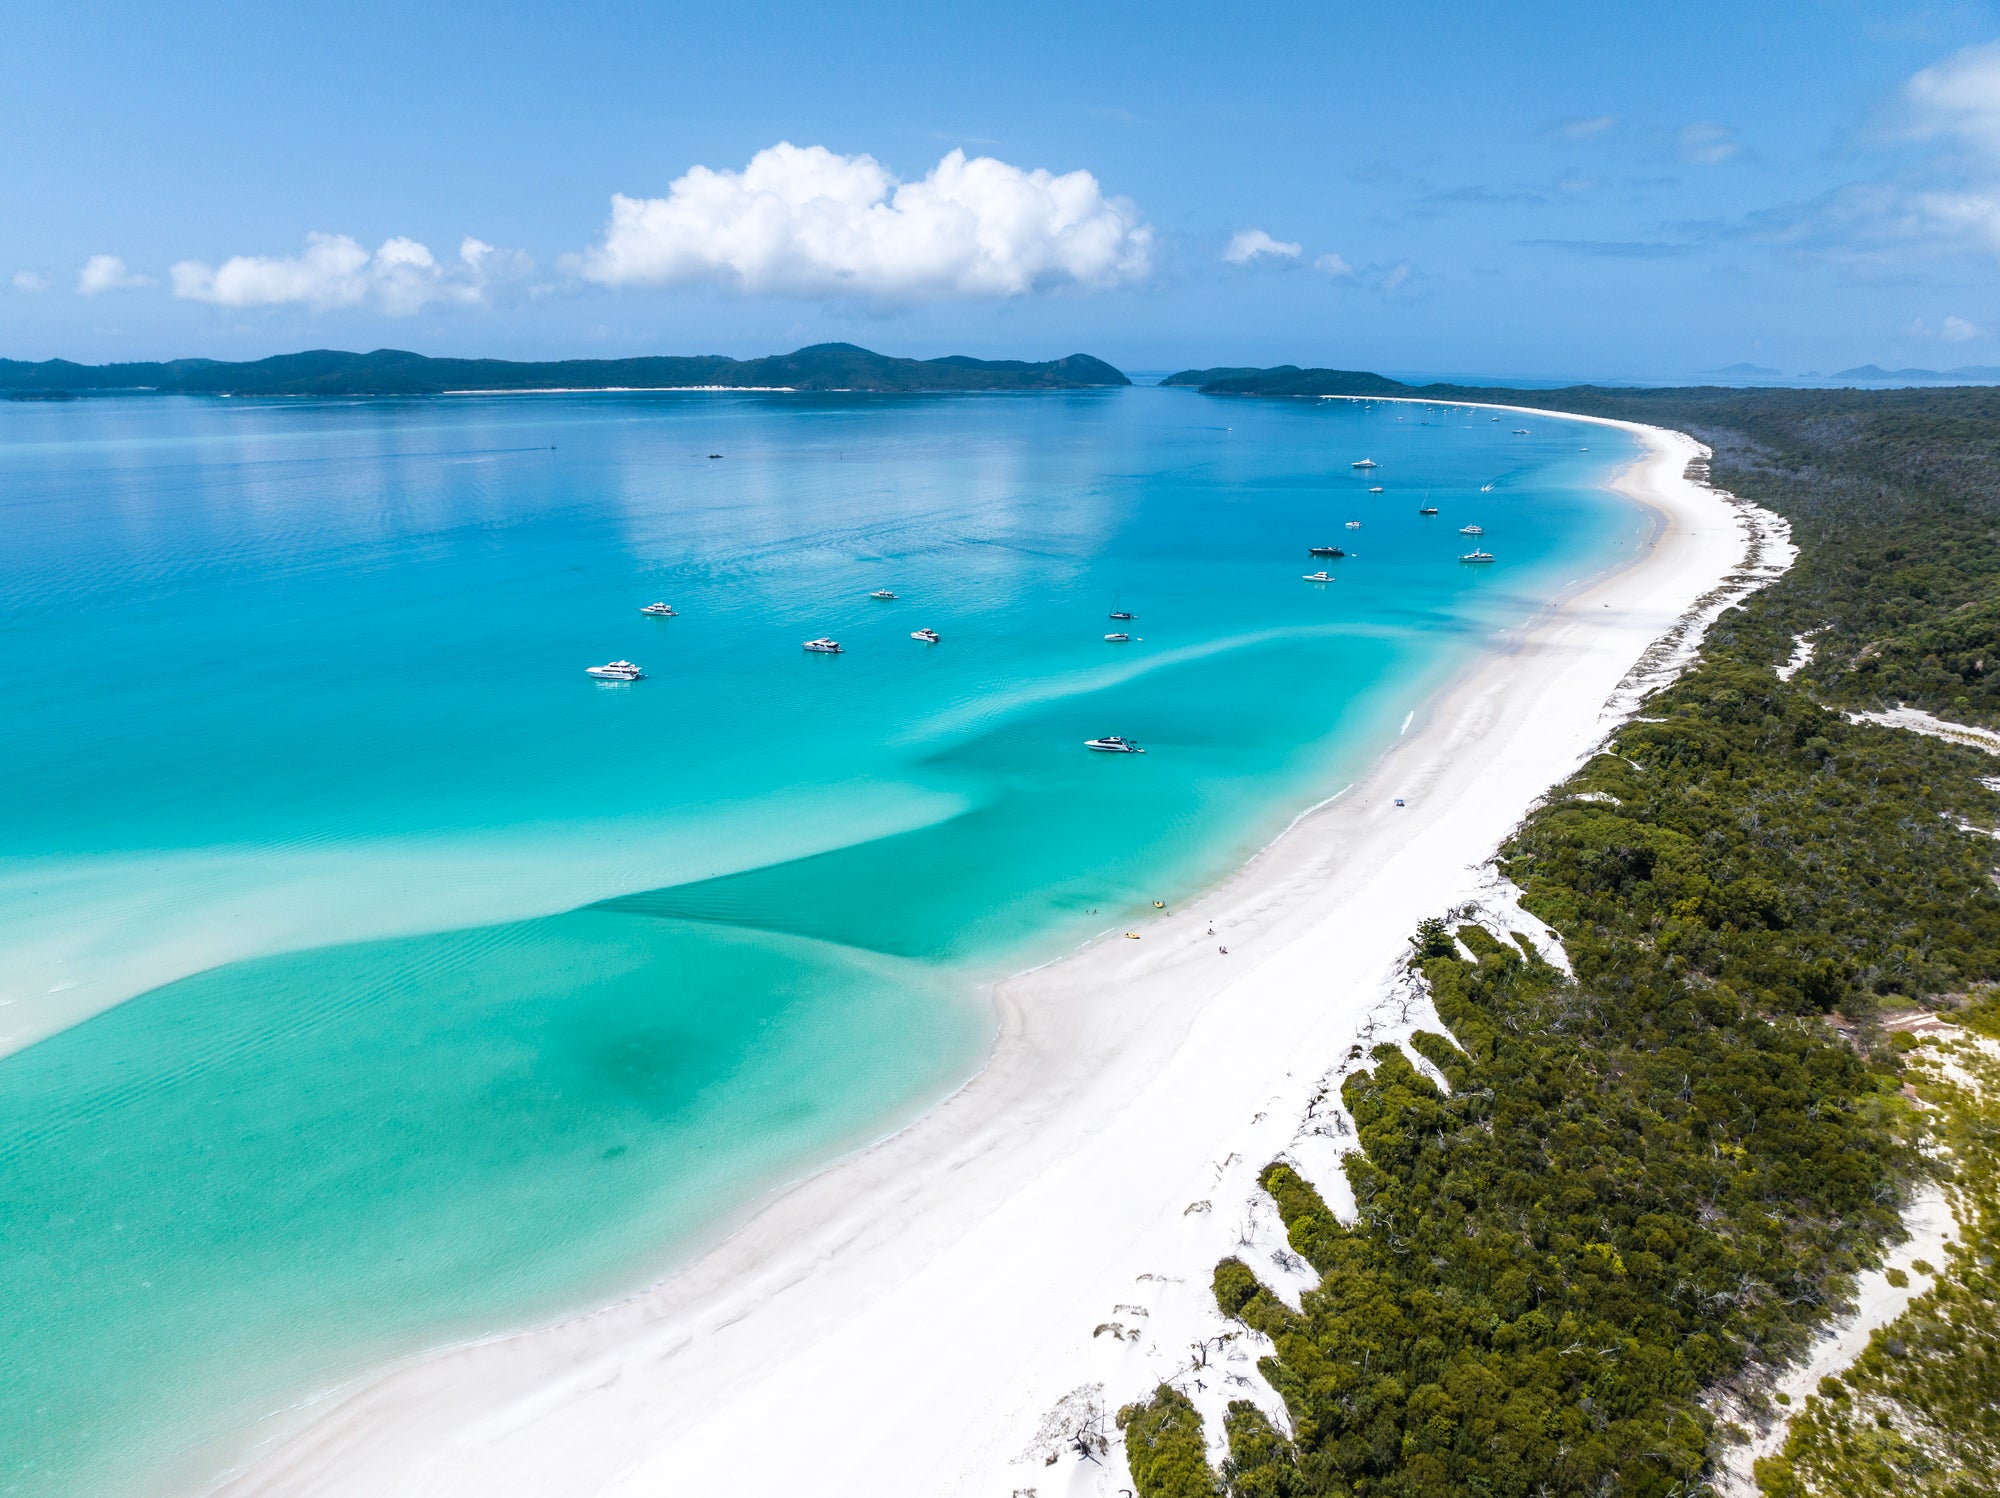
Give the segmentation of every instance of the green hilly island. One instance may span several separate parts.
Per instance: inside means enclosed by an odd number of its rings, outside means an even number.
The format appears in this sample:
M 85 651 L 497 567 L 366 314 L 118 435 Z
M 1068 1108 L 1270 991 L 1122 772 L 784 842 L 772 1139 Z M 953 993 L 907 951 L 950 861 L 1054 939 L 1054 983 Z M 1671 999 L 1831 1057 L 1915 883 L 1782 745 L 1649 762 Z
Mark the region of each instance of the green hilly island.
M 921 360 L 886 356 L 846 343 L 828 343 L 750 361 L 710 356 L 534 361 L 438 358 L 390 348 L 361 353 L 318 349 L 242 363 L 196 359 L 91 366 L 60 359 L 37 362 L 0 360 L 0 390 L 16 398 L 45 398 L 94 392 L 145 390 L 169 393 L 251 396 L 371 396 L 543 390 L 729 388 L 900 393 L 1086 389 L 1129 385 L 1124 373 L 1085 353 L 1043 362 L 981 360 L 963 356 Z

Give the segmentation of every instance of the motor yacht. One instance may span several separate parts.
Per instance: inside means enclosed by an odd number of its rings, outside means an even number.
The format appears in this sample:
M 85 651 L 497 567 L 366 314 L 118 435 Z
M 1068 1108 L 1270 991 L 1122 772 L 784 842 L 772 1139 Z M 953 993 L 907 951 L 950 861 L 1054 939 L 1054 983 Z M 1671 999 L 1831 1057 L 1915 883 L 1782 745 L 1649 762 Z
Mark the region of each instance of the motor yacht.
M 624 660 L 616 660 L 604 665 L 586 668 L 587 674 L 600 680 L 630 682 L 642 679 L 644 674 L 640 667 L 634 663 Z
M 1361 528 L 1361 523 L 1357 520 L 1351 520 L 1345 523 L 1345 528 L 1352 529 L 1356 529 Z
M 1313 546 L 1308 548 L 1309 555 L 1314 557 L 1341 558 L 1346 555 L 1341 548 L 1334 546 Z
M 843 647 L 835 640 L 829 637 L 821 637 L 803 642 L 803 649 L 809 652 L 817 653 L 832 654 L 842 653 Z
M 1145 752 L 1141 747 L 1117 735 L 1107 735 L 1102 737 L 1085 741 L 1085 747 L 1093 751 L 1106 753 L 1137 754 Z
M 1491 492 L 1495 486 L 1491 483 L 1488 483 L 1481 486 L 1479 492 Z
M 1491 563 L 1495 561 L 1495 554 L 1482 550 L 1474 550 L 1473 552 L 1462 554 L 1458 559 L 1463 563 Z
M 911 632 L 911 638 L 925 643 L 932 644 L 938 643 L 941 638 L 937 631 L 926 627 Z
M 1374 494 L 1385 493 L 1384 486 L 1376 485 L 1369 488 L 1367 492 Z
M 1459 533 L 1463 535 L 1476 537 L 1483 535 L 1483 527 L 1475 524 L 1461 527 Z
M 1125 643 L 1130 641 L 1131 637 L 1127 632 L 1112 632 L 1104 635 L 1104 641 L 1112 643 Z
M 1512 429 L 1512 434 L 1517 435 L 1530 435 L 1530 429 L 1520 428 Z
M 1303 575 L 1303 580 L 1316 583 L 1327 583 L 1335 580 L 1329 572 L 1322 570 L 1315 573 Z
M 1424 516 L 1436 516 L 1439 512 L 1436 506 L 1428 506 L 1421 507 L 1419 513 Z
M 886 601 L 895 601 L 899 595 L 888 589 L 873 590 L 869 595 L 871 599 Z
M 1351 463 L 1352 468 L 1364 470 L 1371 470 L 1381 466 L 1371 459 L 1366 458 Z
M 677 616 L 675 610 L 665 602 L 656 602 L 642 607 L 640 613 L 653 617 L 668 618 Z

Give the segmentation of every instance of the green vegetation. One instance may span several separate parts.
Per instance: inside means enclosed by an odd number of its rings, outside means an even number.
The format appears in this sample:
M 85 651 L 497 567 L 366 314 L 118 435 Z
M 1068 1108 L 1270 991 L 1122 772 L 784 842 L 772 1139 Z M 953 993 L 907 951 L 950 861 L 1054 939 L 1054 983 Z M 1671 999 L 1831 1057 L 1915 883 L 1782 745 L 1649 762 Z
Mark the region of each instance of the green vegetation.
M 1130 384 L 1121 371 L 1082 353 L 1049 362 L 987 361 L 955 356 L 925 361 L 888 357 L 848 344 L 824 344 L 747 362 L 718 356 L 572 360 L 536 362 L 431 358 L 393 349 L 363 354 L 320 349 L 245 363 L 187 359 L 165 363 L 86 366 L 60 360 L 31 363 L 0 359 L 0 391 L 66 392 L 143 389 L 182 393 L 250 395 L 418 395 L 457 391 L 497 391 L 543 389 L 655 389 L 712 386 L 820 391 L 910 392 L 1079 389 Z
M 1280 1163 L 1263 1174 L 1296 1251 L 1324 1277 L 1295 1314 L 1233 1259 L 1215 1272 L 1218 1307 L 1276 1344 L 1261 1366 L 1292 1417 L 1289 1439 L 1244 1403 L 1227 1413 L 1230 1457 L 1218 1479 L 1230 1496 L 1686 1494 L 1705 1482 L 1721 1440 L 1708 1395 L 1730 1382 L 1756 1401 L 1760 1375 L 1796 1353 L 1893 1235 L 1923 1126 L 1901 1088 L 1924 1052 L 1879 1031 L 1880 1010 L 2000 980 L 2000 893 L 1994 887 L 1992 760 L 1960 746 L 1849 721 L 1823 704 L 1881 702 L 1885 689 L 1965 717 L 1968 677 L 1929 646 L 1954 628 L 1970 638 L 1987 588 L 2000 598 L 2000 483 L 1978 475 L 2000 425 L 2000 392 L 1702 392 L 1536 392 L 1546 403 L 1693 429 L 1717 450 L 1717 481 L 1790 516 L 1804 555 L 1791 575 L 1717 624 L 1701 662 L 1531 816 L 1502 855 L 1528 906 L 1563 936 L 1575 980 L 1478 927 L 1425 922 L 1412 953 L 1453 1038 L 1421 1033 L 1411 1043 L 1451 1084 L 1442 1094 L 1397 1047 L 1381 1047 L 1342 1092 L 1361 1143 L 1346 1165 L 1359 1217 L 1342 1225 L 1303 1179 Z M 1958 1406 L 1993 1394 L 1992 1260 L 1954 1258 L 1963 1304 L 1937 1318 L 1923 1355 L 1927 1426 L 1986 1431 Z M 1786 1498 L 1862 1490 L 1806 1449 L 1850 1456 L 1821 1426 L 1877 1448 L 1844 1395 L 1810 1401 L 1786 1459 Z M 1980 1482 L 1920 1491 L 1994 1492 L 1993 1449 L 1967 1439 L 1935 1462 Z M 1787 683 L 1774 675 L 1799 633 L 1817 629 L 1827 645 L 1814 667 Z M 1959 1146 L 1959 1171 L 1992 1182 L 1993 1124 L 1984 1152 Z M 1140 1498 L 1171 1490 L 1133 1462 Z M 1128 1411 L 1128 1432 L 1162 1405 Z M 1199 1416 L 1176 1405 L 1176 1432 Z
M 1783 1451 L 1756 1464 L 1759 1488 L 1766 1498 L 1970 1498 L 1994 1493 L 2000 1466 L 2000 1058 L 1974 1041 L 1931 1041 L 1915 1049 L 1911 1068 L 1917 1092 L 1934 1107 L 1934 1133 L 1953 1164 L 1950 1186 L 1962 1231 L 1932 1289 L 1916 1299 L 1902 1317 L 1874 1334 L 1867 1349 L 1839 1379 L 1827 1379 L 1792 1419 Z M 2000 1002 L 1989 997 L 1962 1018 L 1990 1041 L 2000 1038 Z

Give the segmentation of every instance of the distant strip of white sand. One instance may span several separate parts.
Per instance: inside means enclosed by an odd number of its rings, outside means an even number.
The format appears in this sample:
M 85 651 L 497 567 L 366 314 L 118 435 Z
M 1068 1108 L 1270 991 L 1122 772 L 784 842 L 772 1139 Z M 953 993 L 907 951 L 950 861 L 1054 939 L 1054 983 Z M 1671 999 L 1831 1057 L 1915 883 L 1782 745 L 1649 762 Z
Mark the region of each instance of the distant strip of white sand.
M 1058 1401 L 1115 1409 L 1170 1376 L 1200 1396 L 1215 1438 L 1224 1396 L 1261 1397 L 1246 1343 L 1192 1344 L 1222 1331 L 1206 1286 L 1216 1260 L 1259 1243 L 1258 1268 L 1292 1298 L 1311 1273 L 1277 1258 L 1255 1173 L 1284 1150 L 1339 1200 L 1325 1078 L 1422 1005 L 1397 989 L 1397 969 L 1418 920 L 1493 891 L 1487 860 L 1537 797 L 1591 752 L 1646 688 L 1677 668 L 1716 611 L 1790 562 L 1782 521 L 1705 487 L 1705 451 L 1682 434 L 1612 422 L 1646 446 L 1614 485 L 1659 517 L 1634 559 L 1507 634 L 1429 705 L 1363 781 L 1303 818 L 1243 870 L 1199 900 L 996 987 L 1000 1034 L 987 1068 L 913 1126 L 781 1193 L 703 1257 L 646 1292 L 583 1317 L 420 1357 L 273 1419 L 218 1491 L 236 1495 L 510 1495 L 813 1494 L 817 1498 L 1114 1494 L 1131 1484 L 1115 1446 L 1099 1460 L 1025 1455 Z

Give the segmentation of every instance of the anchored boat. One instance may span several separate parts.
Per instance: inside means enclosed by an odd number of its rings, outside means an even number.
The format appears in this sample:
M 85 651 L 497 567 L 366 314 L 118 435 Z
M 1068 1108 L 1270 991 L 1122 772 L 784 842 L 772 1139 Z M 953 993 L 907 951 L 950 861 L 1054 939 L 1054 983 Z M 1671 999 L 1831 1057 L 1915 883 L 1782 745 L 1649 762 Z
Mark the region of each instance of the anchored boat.
M 586 668 L 587 674 L 600 680 L 630 682 L 643 679 L 644 673 L 637 664 L 624 660 L 616 660 L 604 665 Z
M 1120 736 L 1114 735 L 1108 735 L 1085 741 L 1085 747 L 1095 752 L 1129 754 L 1140 754 L 1145 752 L 1143 748 Z
M 941 638 L 937 631 L 926 627 L 911 632 L 911 638 L 925 643 L 932 644 L 938 643 Z
M 843 648 L 838 641 L 828 637 L 821 637 L 803 642 L 803 649 L 809 652 L 816 653 L 833 654 L 842 653 Z
M 640 611 L 645 615 L 664 618 L 675 617 L 675 610 L 665 602 L 656 602 L 642 607 Z

